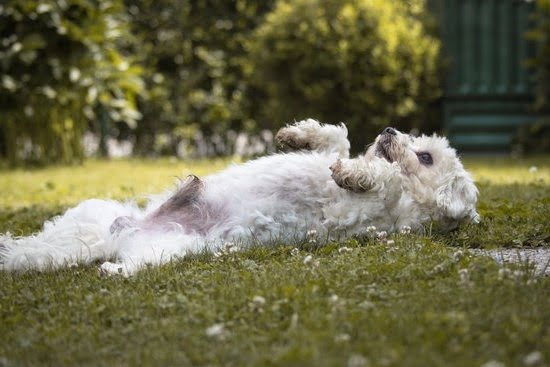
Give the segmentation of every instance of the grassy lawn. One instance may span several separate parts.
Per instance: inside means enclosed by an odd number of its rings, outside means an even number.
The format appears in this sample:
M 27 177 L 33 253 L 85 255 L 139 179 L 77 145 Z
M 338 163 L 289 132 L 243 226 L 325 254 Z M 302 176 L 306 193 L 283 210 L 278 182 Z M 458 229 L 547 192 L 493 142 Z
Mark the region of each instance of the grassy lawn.
M 99 277 L 95 266 L 80 267 L 48 273 L 0 274 L 0 366 L 39 365 L 174 365 L 449 366 L 541 366 L 550 364 L 550 278 L 535 276 L 529 264 L 498 266 L 490 259 L 469 254 L 467 248 L 550 247 L 550 157 L 527 159 L 466 158 L 466 166 L 475 176 L 481 192 L 479 208 L 483 223 L 444 235 L 392 235 L 393 245 L 370 239 L 355 239 L 322 247 L 306 242 L 296 249 L 284 244 L 271 248 L 254 248 L 216 258 L 205 253 L 158 268 L 150 268 L 129 279 Z M 172 161 L 130 161 L 90 161 L 83 166 L 11 171 L 0 170 L 0 231 L 23 235 L 39 229 L 43 221 L 88 197 L 130 198 L 160 191 L 174 183 L 174 177 L 192 173 L 203 175 L 228 165 L 228 160 L 187 163 Z

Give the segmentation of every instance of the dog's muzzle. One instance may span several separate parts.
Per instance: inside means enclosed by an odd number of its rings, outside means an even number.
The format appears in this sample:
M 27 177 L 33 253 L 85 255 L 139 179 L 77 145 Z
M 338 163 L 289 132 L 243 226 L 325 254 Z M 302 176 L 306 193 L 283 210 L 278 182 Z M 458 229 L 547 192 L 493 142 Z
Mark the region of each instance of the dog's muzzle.
M 397 136 L 397 130 L 391 127 L 386 127 L 378 137 L 376 149 L 375 154 L 377 156 L 385 159 L 391 163 L 392 163 L 396 160 L 392 157 L 391 148 L 392 144 L 395 144 L 394 140 Z

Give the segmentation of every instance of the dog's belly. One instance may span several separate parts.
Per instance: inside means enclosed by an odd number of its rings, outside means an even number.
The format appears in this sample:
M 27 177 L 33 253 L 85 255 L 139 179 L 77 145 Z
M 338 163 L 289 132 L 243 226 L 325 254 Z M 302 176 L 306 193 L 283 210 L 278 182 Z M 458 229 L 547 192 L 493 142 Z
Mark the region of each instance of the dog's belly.
M 337 160 L 336 154 L 313 153 L 309 152 L 273 155 L 240 165 L 233 166 L 219 173 L 200 179 L 193 176 L 185 183 L 164 203 L 154 212 L 147 216 L 140 227 L 144 229 L 163 230 L 180 229 L 188 233 L 195 233 L 208 238 L 232 240 L 238 238 L 254 237 L 262 240 L 295 234 L 303 234 L 305 230 L 321 228 L 324 218 L 323 209 L 326 204 L 346 194 L 344 190 L 338 187 L 332 179 L 329 166 Z
M 214 224 L 210 229 L 211 235 L 221 237 L 238 237 L 250 235 L 259 236 L 274 236 L 292 231 L 297 232 L 318 227 L 323 219 L 323 205 L 332 198 L 336 197 L 335 192 L 342 191 L 331 178 L 329 166 L 337 160 L 336 154 L 308 153 L 292 153 L 271 156 L 233 167 L 204 179 L 204 191 L 203 196 L 206 206 L 222 208 L 218 223 Z M 216 214 L 217 210 L 213 210 L 211 214 Z

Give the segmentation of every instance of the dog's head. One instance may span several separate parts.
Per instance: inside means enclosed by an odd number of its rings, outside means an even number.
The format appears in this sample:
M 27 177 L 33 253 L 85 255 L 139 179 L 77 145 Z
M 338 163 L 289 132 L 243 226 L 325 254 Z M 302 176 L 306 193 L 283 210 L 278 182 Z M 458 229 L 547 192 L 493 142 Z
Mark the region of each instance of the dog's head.
M 478 221 L 479 217 L 475 208 L 477 200 L 478 191 L 470 175 L 463 167 L 454 149 L 450 147 L 446 138 L 435 135 L 415 137 L 400 132 L 392 128 L 386 128 L 377 138 L 366 154 L 367 159 L 377 156 L 398 164 L 405 178 L 404 183 L 414 199 L 428 208 L 433 219 L 438 221 L 446 229 L 451 229 L 463 222 Z

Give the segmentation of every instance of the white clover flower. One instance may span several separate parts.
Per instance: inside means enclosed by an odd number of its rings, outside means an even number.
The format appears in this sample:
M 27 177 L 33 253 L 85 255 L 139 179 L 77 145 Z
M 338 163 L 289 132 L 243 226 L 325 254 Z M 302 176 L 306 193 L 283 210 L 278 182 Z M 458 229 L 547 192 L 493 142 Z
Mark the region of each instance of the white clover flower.
M 339 334 L 334 337 L 334 341 L 337 343 L 341 343 L 350 341 L 351 338 L 349 334 L 343 333 L 341 334 Z
M 452 254 L 452 260 L 455 262 L 457 262 L 461 260 L 464 256 L 464 252 L 462 250 L 458 250 Z
M 308 232 L 307 230 L 306 236 L 309 237 L 313 237 L 317 235 L 317 231 L 315 230 L 309 230 Z
M 261 306 L 265 305 L 266 301 L 264 297 L 257 295 L 253 297 L 252 302 L 257 305 L 260 306 Z
M 386 238 L 387 236 L 387 232 L 385 231 L 379 231 L 381 232 L 376 232 L 376 235 L 378 239 L 382 240 Z
M 387 245 L 392 245 L 396 242 L 393 240 L 386 240 L 385 243 Z
M 372 233 L 376 232 L 376 227 L 374 226 L 368 226 L 366 229 L 367 233 Z
M 538 167 L 536 166 L 532 166 L 529 168 L 529 172 L 532 173 L 536 173 L 538 171 Z
M 253 297 L 251 302 L 249 302 L 248 306 L 249 306 L 251 310 L 261 313 L 263 313 L 264 310 L 263 307 L 265 305 L 266 301 L 264 297 L 257 295 Z
M 436 264 L 438 265 L 434 266 L 433 271 L 435 273 L 439 273 L 443 271 L 444 271 L 445 268 L 443 264 Z
M 495 360 L 491 360 L 480 366 L 483 367 L 506 367 L 504 366 L 506 365 L 501 362 Z
M 306 232 L 306 237 L 309 243 L 316 243 L 317 241 L 316 239 L 317 235 L 317 231 L 315 230 L 310 230 Z
M 358 306 L 366 310 L 374 309 L 376 304 L 370 301 L 366 300 L 366 301 L 361 302 Z
M 511 275 L 511 270 L 507 268 L 503 267 L 498 270 L 498 279 L 501 280 L 509 278 Z
M 301 251 L 297 248 L 293 248 L 290 253 L 292 257 L 293 256 L 298 256 L 300 252 Z
M 515 280 L 519 280 L 524 277 L 524 272 L 520 270 L 516 270 L 513 272 L 513 276 Z
M 359 354 L 355 354 L 351 355 L 347 362 L 347 367 L 364 367 L 370 365 L 370 364 L 369 360 L 365 357 Z
M 208 337 L 218 338 L 222 338 L 226 336 L 227 332 L 223 323 L 219 323 L 211 326 L 207 328 L 205 332 Z
M 227 254 L 229 254 L 234 253 L 239 251 L 239 247 L 235 244 L 231 242 L 228 242 L 224 244 L 223 251 L 224 252 Z
M 335 303 L 339 300 L 339 299 L 338 295 L 334 294 L 329 297 L 330 302 Z
M 342 247 L 338 248 L 338 252 L 341 253 L 345 253 L 353 251 L 351 250 L 353 249 L 343 246 L 345 247 Z
M 312 255 L 308 255 L 304 258 L 303 263 L 305 265 L 306 265 L 310 264 L 313 260 L 313 256 Z
M 543 361 L 543 356 L 541 352 L 537 351 L 533 351 L 527 355 L 523 358 L 523 361 L 526 366 L 533 366 L 539 364 Z
M 403 234 L 410 234 L 412 229 L 411 228 L 410 226 L 405 225 L 401 227 L 400 233 Z
M 464 284 L 469 283 L 470 279 L 468 269 L 464 268 L 458 271 L 459 279 L 460 277 L 460 282 Z

